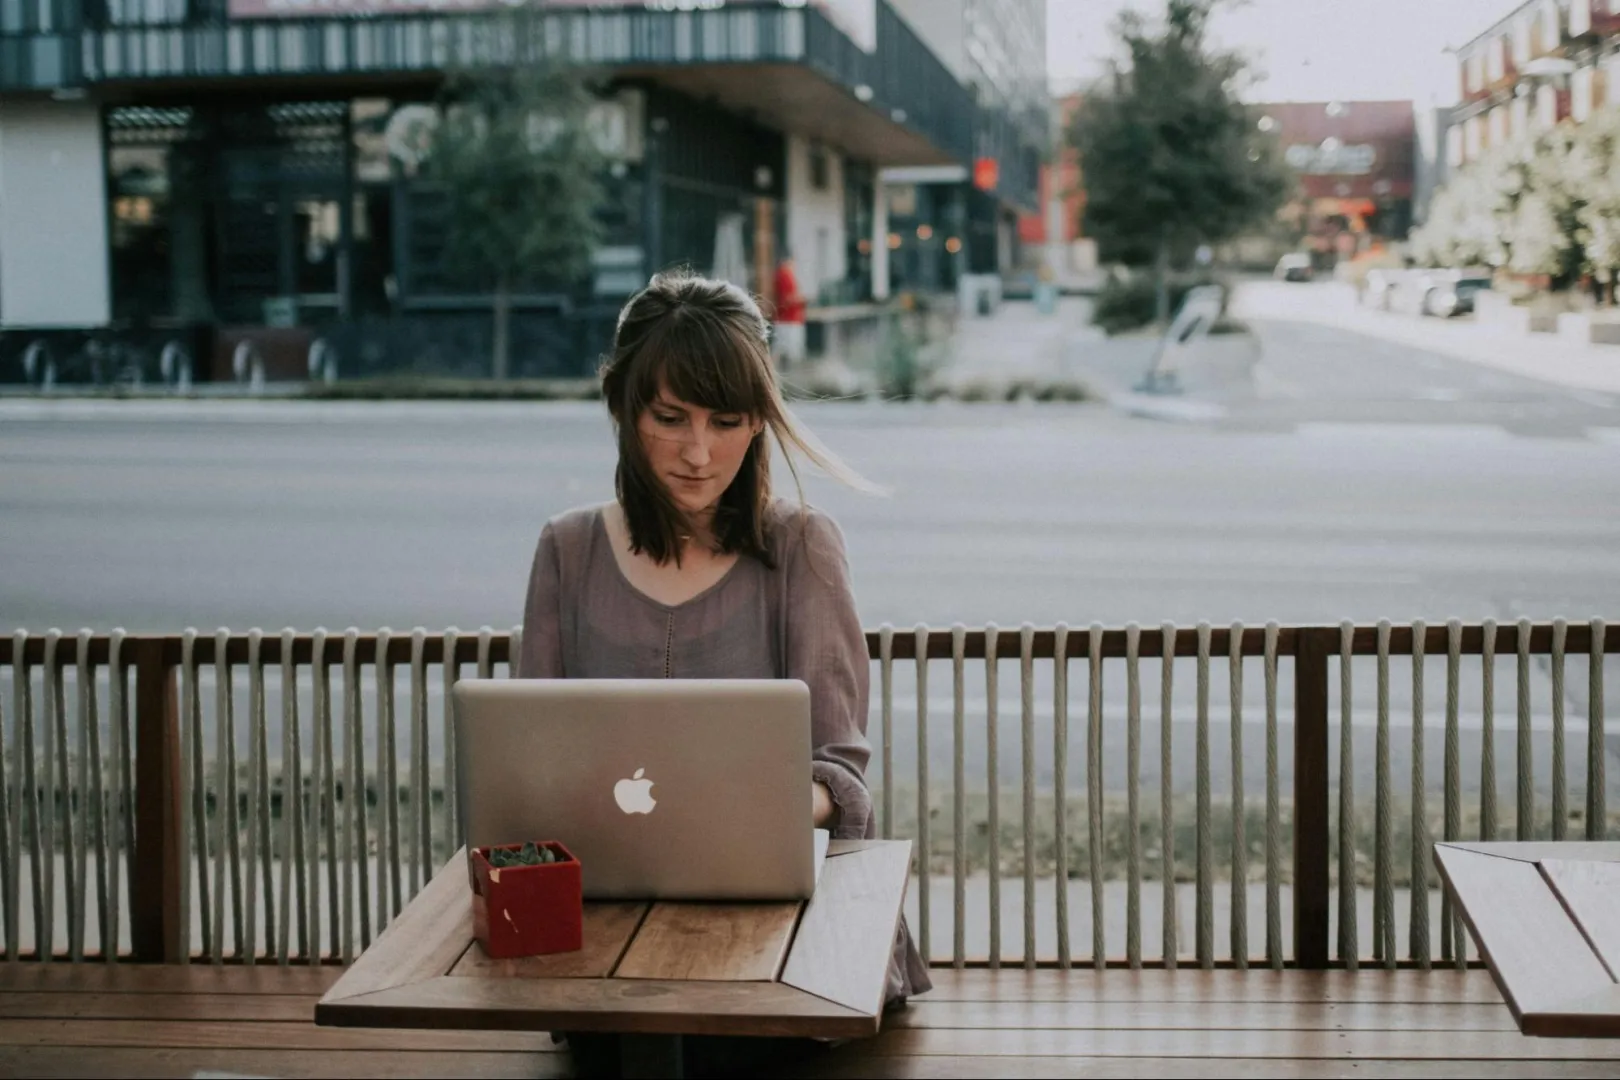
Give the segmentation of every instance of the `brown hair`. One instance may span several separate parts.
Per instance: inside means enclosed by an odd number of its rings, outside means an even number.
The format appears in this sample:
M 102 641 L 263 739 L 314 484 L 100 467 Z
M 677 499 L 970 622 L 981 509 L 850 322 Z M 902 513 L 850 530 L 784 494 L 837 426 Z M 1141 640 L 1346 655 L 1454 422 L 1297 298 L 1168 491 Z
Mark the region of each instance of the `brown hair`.
M 716 412 L 737 413 L 763 423 L 782 450 L 803 501 L 792 453 L 798 451 L 828 474 L 862 490 L 876 490 L 824 448 L 791 416 L 782 398 L 769 344 L 769 327 L 753 297 L 735 285 L 682 271 L 657 274 L 620 312 L 613 346 L 601 367 L 602 392 L 615 425 L 619 449 L 614 489 L 624 510 L 632 550 L 649 555 L 655 562 L 679 561 L 680 537 L 691 534 L 690 522 L 650 467 L 638 430 L 638 419 L 656 398 L 661 384 L 678 399 Z M 771 567 L 776 566 L 766 516 L 772 497 L 769 447 L 763 431 L 752 439 L 736 478 L 719 499 L 712 530 L 721 552 L 752 555 Z

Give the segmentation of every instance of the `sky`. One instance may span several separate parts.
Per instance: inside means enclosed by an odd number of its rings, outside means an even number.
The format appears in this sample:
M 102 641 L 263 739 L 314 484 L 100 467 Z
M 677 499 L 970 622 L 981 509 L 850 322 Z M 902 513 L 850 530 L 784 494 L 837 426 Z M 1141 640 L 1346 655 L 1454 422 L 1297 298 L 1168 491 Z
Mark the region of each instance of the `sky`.
M 1307 101 L 1409 99 L 1421 105 L 1454 104 L 1457 84 L 1455 62 L 1444 50 L 1468 41 L 1518 5 L 1519 0 L 1247 0 L 1217 14 L 1211 26 L 1211 37 L 1248 55 L 1264 78 L 1246 96 L 1255 101 Z M 1109 27 L 1117 13 L 1128 6 L 1152 15 L 1163 10 L 1164 0 L 1048 0 L 1048 70 L 1055 89 L 1068 90 L 1100 72 L 1113 47 Z

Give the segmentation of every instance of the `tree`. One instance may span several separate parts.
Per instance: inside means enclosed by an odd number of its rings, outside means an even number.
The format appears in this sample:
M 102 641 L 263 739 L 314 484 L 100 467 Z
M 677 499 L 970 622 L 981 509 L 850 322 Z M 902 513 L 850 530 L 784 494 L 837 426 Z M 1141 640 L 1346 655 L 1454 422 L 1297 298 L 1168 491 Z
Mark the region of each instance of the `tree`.
M 542 286 L 568 290 L 586 274 L 600 234 L 596 214 L 603 197 L 603 160 L 589 121 L 596 98 L 582 72 L 543 61 L 455 74 L 447 80 L 439 100 L 439 116 L 428 141 L 423 179 L 445 202 L 447 233 L 444 259 L 451 276 L 474 290 L 487 291 L 493 302 L 492 375 L 504 379 L 510 371 L 510 317 L 514 289 Z
M 1168 0 L 1163 21 L 1153 26 L 1132 10 L 1121 15 L 1114 27 L 1127 56 L 1084 100 L 1070 133 L 1086 171 L 1085 227 L 1107 259 L 1133 265 L 1156 264 L 1161 321 L 1168 316 L 1167 271 L 1172 264 L 1184 265 L 1199 245 L 1224 242 L 1257 225 L 1270 223 L 1294 186 L 1275 137 L 1259 129 L 1257 115 L 1237 97 L 1248 76 L 1248 64 L 1241 55 L 1212 48 L 1205 35 L 1211 11 L 1222 0 Z

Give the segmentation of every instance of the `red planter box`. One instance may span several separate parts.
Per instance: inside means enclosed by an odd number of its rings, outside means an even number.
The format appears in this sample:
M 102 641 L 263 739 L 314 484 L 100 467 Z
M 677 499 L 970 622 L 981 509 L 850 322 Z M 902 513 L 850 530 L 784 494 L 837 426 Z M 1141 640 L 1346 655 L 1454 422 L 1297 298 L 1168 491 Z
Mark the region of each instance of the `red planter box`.
M 563 844 L 554 841 L 536 842 L 538 847 L 551 850 L 559 857 L 557 862 L 532 866 L 495 868 L 488 861 L 489 846 L 471 850 L 475 936 L 490 958 L 501 959 L 573 951 L 582 948 L 582 865 Z M 513 851 L 522 848 L 521 844 L 501 846 Z

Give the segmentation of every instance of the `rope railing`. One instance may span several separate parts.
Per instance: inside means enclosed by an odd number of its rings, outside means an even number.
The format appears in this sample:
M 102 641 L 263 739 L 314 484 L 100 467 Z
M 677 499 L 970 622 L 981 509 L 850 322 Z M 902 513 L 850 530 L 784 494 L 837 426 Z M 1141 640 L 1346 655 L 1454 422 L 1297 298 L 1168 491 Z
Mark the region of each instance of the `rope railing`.
M 1620 641 L 1604 621 L 1463 625 L 1446 625 L 1105 627 L 878 628 L 867 635 L 874 670 L 870 768 L 880 833 L 915 841 L 910 911 L 918 944 L 934 963 L 1037 966 L 1421 966 L 1468 961 L 1464 931 L 1429 864 L 1433 839 L 1601 839 L 1616 832 L 1608 811 L 1603 663 Z M 185 633 L 173 636 L 15 631 L 0 651 L 0 891 L 7 959 L 347 963 L 367 947 L 460 843 L 452 687 L 463 676 L 504 677 L 522 632 L 475 631 Z M 1496 666 L 1510 662 L 1515 694 L 1512 825 L 1497 820 Z M 1429 667 L 1445 669 L 1439 789 L 1426 768 Z M 1400 777 L 1394 721 L 1402 663 L 1410 673 L 1410 762 Z M 1570 655 L 1586 656 L 1587 680 L 1568 678 Z M 1585 755 L 1566 729 L 1584 713 Z

